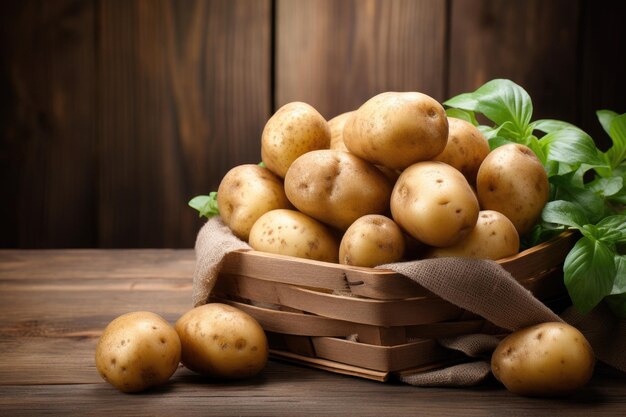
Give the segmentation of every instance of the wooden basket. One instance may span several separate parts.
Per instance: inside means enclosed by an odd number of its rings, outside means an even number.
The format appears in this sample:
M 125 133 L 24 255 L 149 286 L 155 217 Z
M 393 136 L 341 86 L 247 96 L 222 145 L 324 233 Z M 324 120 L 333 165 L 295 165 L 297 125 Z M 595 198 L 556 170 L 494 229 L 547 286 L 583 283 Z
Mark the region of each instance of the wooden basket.
M 437 338 L 480 332 L 496 333 L 500 330 L 485 320 L 443 300 L 394 271 L 348 266 L 251 251 L 238 251 L 228 254 L 210 300 L 233 305 L 255 317 L 267 332 L 272 356 L 340 373 L 384 381 L 393 373 L 410 372 L 431 369 L 461 359 L 456 353 L 440 347 L 436 342 Z M 547 303 L 566 295 L 562 277 L 563 260 L 574 243 L 575 234 L 567 232 L 549 241 L 498 262 L 538 298 Z

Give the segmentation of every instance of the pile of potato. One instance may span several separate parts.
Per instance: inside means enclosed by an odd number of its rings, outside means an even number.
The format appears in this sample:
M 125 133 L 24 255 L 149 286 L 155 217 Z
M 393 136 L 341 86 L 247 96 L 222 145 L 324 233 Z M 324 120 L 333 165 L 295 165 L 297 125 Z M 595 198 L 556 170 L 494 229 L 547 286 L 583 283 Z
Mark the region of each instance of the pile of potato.
M 248 242 L 255 250 L 317 260 L 369 267 L 401 260 L 429 257 L 458 256 L 498 259 L 516 254 L 519 250 L 519 236 L 528 232 L 537 221 L 548 198 L 548 179 L 542 164 L 529 148 L 518 144 L 503 145 L 490 152 L 488 142 L 475 126 L 465 121 L 447 117 L 443 106 L 433 98 L 419 92 L 385 92 L 370 99 L 356 110 L 342 114 L 328 121 L 310 105 L 300 102 L 292 102 L 280 108 L 267 122 L 262 135 L 262 166 L 250 164 L 235 167 L 226 174 L 219 186 L 217 199 L 221 217 L 237 237 Z

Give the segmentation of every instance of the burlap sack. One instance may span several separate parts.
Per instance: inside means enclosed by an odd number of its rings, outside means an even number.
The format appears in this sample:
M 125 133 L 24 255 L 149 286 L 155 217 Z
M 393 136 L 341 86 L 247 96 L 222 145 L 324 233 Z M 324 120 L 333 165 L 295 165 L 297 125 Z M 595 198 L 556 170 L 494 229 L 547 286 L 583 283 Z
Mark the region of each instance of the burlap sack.
M 491 261 L 460 258 L 443 258 L 382 265 L 378 268 L 391 269 L 408 277 L 438 296 L 458 306 L 483 317 L 499 327 L 512 331 L 535 324 L 548 321 L 565 321 L 575 326 L 588 338 L 598 359 L 626 373 L 626 320 L 618 320 L 602 305 L 585 317 L 571 308 L 560 317 L 555 314 L 523 287 L 506 271 L 496 263 Z M 477 334 L 439 340 L 442 346 L 460 351 L 477 360 L 447 368 L 401 377 L 405 383 L 421 386 L 465 386 L 478 384 L 490 374 L 490 355 L 498 342 L 497 338 L 488 335 Z M 195 247 L 196 261 L 193 284 L 193 302 L 195 306 L 206 303 L 217 278 L 224 256 L 231 251 L 250 247 L 244 242 L 236 238 L 218 217 L 213 217 L 203 226 L 198 235 Z

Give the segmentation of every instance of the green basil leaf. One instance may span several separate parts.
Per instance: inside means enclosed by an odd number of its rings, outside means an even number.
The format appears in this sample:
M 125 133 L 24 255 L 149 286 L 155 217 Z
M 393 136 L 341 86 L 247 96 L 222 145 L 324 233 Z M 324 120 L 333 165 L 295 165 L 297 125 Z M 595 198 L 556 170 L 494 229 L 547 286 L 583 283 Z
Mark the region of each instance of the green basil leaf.
M 604 199 L 595 193 L 583 187 L 578 187 L 575 182 L 572 182 L 572 178 L 577 178 L 571 174 L 565 175 L 556 175 L 549 178 L 550 182 L 554 187 L 552 200 L 565 200 L 576 204 L 580 210 L 584 213 L 588 223 L 595 223 L 609 213 Z
M 527 92 L 521 87 L 510 80 L 502 79 L 495 79 L 486 83 L 475 91 L 471 93 L 465 93 L 452 98 L 442 104 L 448 106 L 481 113 L 496 124 L 501 125 L 508 121 L 512 123 L 515 131 L 521 139 L 528 134 L 527 129 L 532 116 L 533 108 L 531 99 Z
M 567 128 L 573 128 L 577 129 L 579 128 L 570 123 L 563 121 L 551 119 L 541 119 L 533 122 L 529 125 L 534 129 L 540 131 L 544 133 L 552 133 L 552 132 Z
M 564 281 L 571 299 L 578 310 L 585 314 L 592 310 L 603 298 L 611 293 L 616 269 L 614 258 L 616 253 L 601 242 L 584 237 L 583 236 L 574 246 L 565 259 L 564 268 Z
M 606 217 L 599 221 L 596 225 L 599 228 L 605 229 L 614 236 L 611 241 L 614 243 L 626 243 L 626 214 L 619 214 Z
M 626 158 L 626 113 L 621 115 L 617 116 L 612 119 L 610 124 L 609 135 L 613 143 L 612 147 L 607 151 L 606 155 L 610 162 L 612 167 L 618 167 Z
M 589 165 L 602 167 L 607 165 L 605 160 L 595 145 L 591 137 L 581 130 L 576 128 L 565 128 L 547 134 L 539 140 L 544 150 L 549 159 L 577 166 L 584 162 Z
M 478 126 L 479 124 L 475 116 L 474 112 L 456 108 L 446 108 L 446 116 L 453 118 L 461 119 L 473 124 L 474 126 Z
M 588 219 L 582 207 L 577 204 L 570 201 L 559 200 L 548 202 L 544 207 L 541 217 L 545 222 L 568 226 L 579 229 L 586 224 L 588 224 Z
M 208 195 L 203 195 L 197 196 L 190 200 L 188 204 L 191 207 L 195 209 L 199 212 L 199 216 L 202 217 L 203 216 L 209 218 L 216 215 L 219 215 L 219 211 L 217 201 L 217 192 L 213 191 Z
M 609 135 L 610 135 L 610 126 L 613 119 L 614 118 L 619 114 L 615 112 L 610 110 L 598 110 L 597 112 L 596 110 L 596 115 L 605 132 Z
M 604 178 L 600 177 L 595 179 L 587 184 L 586 188 L 602 197 L 607 197 L 615 195 L 621 191 L 623 187 L 624 181 L 623 177 L 614 176 L 612 177 Z
M 626 293 L 626 255 L 616 255 L 615 258 L 616 272 L 613 284 L 613 288 L 611 292 L 612 295 Z

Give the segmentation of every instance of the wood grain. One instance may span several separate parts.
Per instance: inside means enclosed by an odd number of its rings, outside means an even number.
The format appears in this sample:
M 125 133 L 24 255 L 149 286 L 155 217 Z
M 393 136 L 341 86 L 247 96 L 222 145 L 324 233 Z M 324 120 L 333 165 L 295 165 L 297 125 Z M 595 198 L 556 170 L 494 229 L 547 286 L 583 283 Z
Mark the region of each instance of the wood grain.
M 452 0 L 450 23 L 450 39 L 448 92 L 450 96 L 474 90 L 492 78 L 508 78 L 521 85 L 528 91 L 533 101 L 534 109 L 533 118 L 548 118 L 574 121 L 576 116 L 576 103 L 578 96 L 577 75 L 577 63 L 580 6 L 578 1 L 562 0 L 482 0 L 474 1 Z
M 402 0 L 381 1 L 377 0 L 324 1 L 310 0 L 279 0 L 276 5 L 276 23 L 275 90 L 277 107 L 292 101 L 303 101 L 313 105 L 327 120 L 345 111 L 353 110 L 375 94 L 385 91 L 421 91 L 440 100 L 444 98 L 445 23 L 446 1 Z
M 100 206 L 99 225 L 99 245 L 106 247 L 191 247 L 201 222 L 186 203 L 193 196 L 215 190 L 227 170 L 241 162 L 256 163 L 260 158 L 260 133 L 269 113 L 270 1 L 251 2 L 222 0 L 182 2 L 164 1 L 109 1 L 99 3 L 100 26 L 98 47 L 100 71 L 99 84 L 99 125 L 101 152 L 99 191 Z
M 621 415 L 626 404 L 624 375 L 599 364 L 591 383 L 573 398 L 559 399 L 533 399 L 515 396 L 491 380 L 479 387 L 458 389 L 435 388 L 418 388 L 392 381 L 381 383 L 272 360 L 260 375 L 243 381 L 221 381 L 204 378 L 181 366 L 167 385 L 139 395 L 122 394 L 103 381 L 96 372 L 93 357 L 98 336 L 109 321 L 122 311 L 144 309 L 159 312 L 171 323 L 190 307 L 191 289 L 185 276 L 189 273 L 188 261 L 193 255 L 193 251 L 144 250 L 138 255 L 137 251 L 76 250 L 72 251 L 5 251 L 0 251 L 0 406 L 2 415 L 18 416 L 47 415 L 82 416 L 120 415 L 131 416 L 170 416 L 174 412 L 181 415 L 250 416 L 262 415 L 283 416 L 325 416 L 348 415 L 370 416 L 418 414 L 429 415 L 546 415 L 556 410 L 573 416 Z M 330 346 L 328 351 L 341 356 L 342 349 Z M 150 272 L 155 285 L 151 287 L 149 278 L 142 271 Z M 133 286 L 140 276 L 145 286 Z M 83 272 L 87 278 L 81 282 L 78 278 Z
M 624 53 L 626 42 L 626 31 L 623 23 L 626 16 L 626 3 L 604 0 L 600 1 L 583 1 L 584 14 L 582 19 L 584 36 L 582 42 L 578 65 L 581 71 L 580 84 L 580 93 L 578 101 L 579 119 L 580 126 L 591 135 L 602 149 L 608 149 L 611 145 L 611 141 L 597 120 L 596 111 L 604 109 L 612 110 L 621 114 L 626 112 L 626 83 L 623 78 L 626 73 L 626 53 Z
M 78 244 L 92 246 L 97 244 L 94 226 L 96 222 L 94 182 L 97 164 L 96 145 L 93 121 L 96 116 L 95 100 L 94 8 L 92 0 L 80 2 L 63 0 L 54 2 L 42 1 L 11 2 L 1 5 L 0 23 L 0 164 L 0 247 L 71 247 Z

